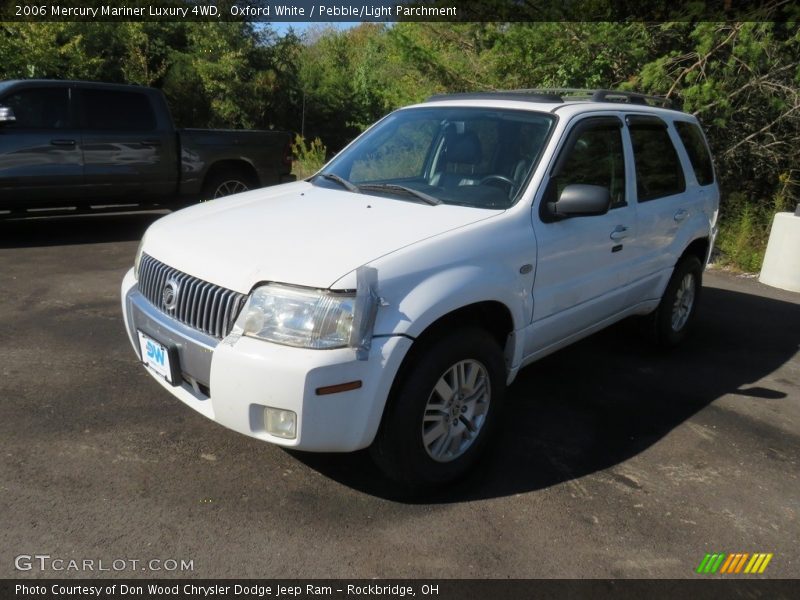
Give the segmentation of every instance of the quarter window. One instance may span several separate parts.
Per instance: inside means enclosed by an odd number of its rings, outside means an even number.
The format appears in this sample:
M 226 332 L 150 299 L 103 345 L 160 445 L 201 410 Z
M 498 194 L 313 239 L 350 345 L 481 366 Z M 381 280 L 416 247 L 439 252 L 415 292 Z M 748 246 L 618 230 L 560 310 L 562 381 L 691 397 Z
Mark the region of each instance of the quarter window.
M 710 184 L 714 182 L 714 174 L 712 162 L 708 149 L 703 136 L 698 126 L 692 123 L 683 121 L 679 121 L 674 124 L 689 157 L 691 163 L 698 183 L 702 186 Z
M 685 180 L 678 156 L 664 123 L 652 124 L 648 123 L 639 124 L 630 124 L 630 130 L 635 162 L 638 201 L 642 202 L 681 193 L 685 190 Z
M 148 98 L 143 94 L 135 92 L 125 92 L 109 90 L 87 89 L 82 91 L 83 107 L 87 129 L 93 130 L 140 131 L 151 131 L 156 129 L 156 119 Z

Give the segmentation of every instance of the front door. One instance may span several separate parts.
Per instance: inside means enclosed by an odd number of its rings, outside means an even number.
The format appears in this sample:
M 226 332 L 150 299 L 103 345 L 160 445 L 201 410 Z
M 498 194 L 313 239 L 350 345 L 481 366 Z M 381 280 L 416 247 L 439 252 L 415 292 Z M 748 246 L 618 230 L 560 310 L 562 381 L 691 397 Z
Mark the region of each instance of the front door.
M 626 307 L 625 287 L 629 280 L 629 268 L 635 258 L 629 247 L 636 234 L 636 214 L 626 176 L 631 169 L 626 163 L 625 142 L 622 133 L 622 122 L 617 116 L 586 117 L 573 124 L 553 166 L 549 182 L 533 214 L 533 224 L 538 246 L 538 257 L 533 290 L 533 321 L 526 334 L 525 355 L 529 356 L 568 339 L 616 315 Z M 605 215 L 571 217 L 557 220 L 548 217 L 543 203 L 556 201 L 561 190 L 569 184 L 587 184 L 607 187 L 611 197 L 611 207 Z
M 36 87 L 12 91 L 0 99 L 0 105 L 10 108 L 15 115 L 16 121 L 0 124 L 0 208 L 30 208 L 47 203 L 53 204 L 80 196 L 83 179 L 80 131 L 76 128 L 71 108 L 72 89 L 67 86 Z

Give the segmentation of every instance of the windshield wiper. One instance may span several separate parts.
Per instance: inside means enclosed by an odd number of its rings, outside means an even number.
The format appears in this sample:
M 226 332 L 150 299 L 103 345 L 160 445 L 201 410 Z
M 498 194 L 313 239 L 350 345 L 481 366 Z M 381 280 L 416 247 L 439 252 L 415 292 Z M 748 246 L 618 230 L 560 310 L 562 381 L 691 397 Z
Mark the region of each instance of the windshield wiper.
M 396 184 L 382 183 L 384 184 L 362 184 L 360 187 L 361 190 L 388 191 L 395 192 L 403 192 L 412 195 L 430 205 L 438 205 L 443 204 L 441 200 L 435 197 L 412 188 Z
M 356 193 L 361 193 L 359 187 L 347 180 L 333 173 L 321 173 L 320 176 L 324 178 L 338 183 L 349 191 Z

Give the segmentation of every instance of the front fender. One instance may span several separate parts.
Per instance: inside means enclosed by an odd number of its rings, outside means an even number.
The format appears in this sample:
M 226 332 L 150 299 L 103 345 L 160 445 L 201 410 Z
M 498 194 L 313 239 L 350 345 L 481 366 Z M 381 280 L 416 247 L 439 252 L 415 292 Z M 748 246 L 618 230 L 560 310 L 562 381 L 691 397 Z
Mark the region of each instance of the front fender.
M 420 281 L 401 297 L 392 299 L 391 289 L 387 289 L 384 298 L 388 303 L 379 313 L 375 329 L 376 334 L 402 334 L 416 338 L 440 318 L 461 308 L 480 302 L 498 302 L 508 309 L 514 324 L 514 330 L 522 328 L 527 320 L 523 308 L 530 288 L 521 284 L 519 276 L 513 277 L 498 270 L 488 270 L 480 266 L 462 265 L 431 274 Z

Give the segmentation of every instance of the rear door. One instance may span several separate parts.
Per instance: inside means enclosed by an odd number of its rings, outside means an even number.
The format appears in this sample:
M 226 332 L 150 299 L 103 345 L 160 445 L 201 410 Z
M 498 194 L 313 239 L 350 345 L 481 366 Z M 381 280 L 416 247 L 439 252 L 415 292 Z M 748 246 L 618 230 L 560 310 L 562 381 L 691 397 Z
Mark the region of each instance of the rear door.
M 158 113 L 147 90 L 82 87 L 79 92 L 83 129 L 84 173 L 88 193 L 96 203 L 107 201 L 136 201 L 167 196 L 176 192 L 178 165 L 175 134 Z
M 627 114 L 626 119 L 635 165 L 635 200 L 638 216 L 638 235 L 635 242 L 638 259 L 632 267 L 631 276 L 632 280 L 631 301 L 635 302 L 659 297 L 661 293 L 661 282 L 677 261 L 679 249 L 675 243 L 681 229 L 688 221 L 692 208 L 692 196 L 698 189 L 687 189 L 684 167 L 676 149 L 680 142 L 677 133 L 670 123 L 654 115 Z
M 71 101 L 74 90 L 66 85 L 38 86 L 12 90 L 0 99 L 0 105 L 12 108 L 17 121 L 0 125 L 0 206 L 32 207 L 50 201 L 75 198 L 80 195 L 83 179 L 80 131 L 76 127 Z
M 636 257 L 630 246 L 636 235 L 636 213 L 630 198 L 629 174 L 632 165 L 626 164 L 625 139 L 622 132 L 622 120 L 617 116 L 593 116 L 579 120 L 568 134 L 551 171 L 551 177 L 532 219 L 539 249 L 533 292 L 534 300 L 533 322 L 526 337 L 526 355 L 532 354 L 606 320 L 626 308 L 626 285 L 629 280 L 630 267 Z M 544 203 L 557 200 L 559 192 L 568 184 L 589 184 L 607 187 L 613 200 L 607 214 L 554 220 L 545 217 Z

